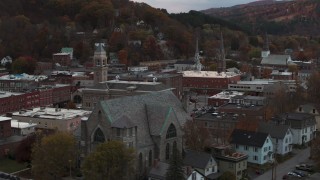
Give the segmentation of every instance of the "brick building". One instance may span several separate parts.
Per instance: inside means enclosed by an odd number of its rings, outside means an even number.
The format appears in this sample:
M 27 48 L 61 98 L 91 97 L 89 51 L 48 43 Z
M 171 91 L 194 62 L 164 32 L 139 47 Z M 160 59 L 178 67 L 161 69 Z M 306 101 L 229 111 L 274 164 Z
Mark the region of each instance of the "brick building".
M 184 91 L 193 91 L 199 94 L 213 95 L 218 93 L 222 91 L 223 90 L 228 89 L 228 84 L 232 83 L 236 83 L 241 80 L 240 79 L 240 74 L 238 74 L 231 72 L 223 72 L 219 73 L 215 71 L 183 71 L 183 83 L 182 83 Z
M 56 53 L 54 54 L 53 55 L 53 63 L 55 64 L 59 64 L 61 66 L 67 66 L 67 67 L 71 66 L 71 58 L 69 53 Z
M 14 153 L 15 149 L 24 138 L 24 136 L 16 136 L 12 134 L 11 125 L 11 118 L 7 117 L 0 117 L 0 157 L 2 157 L 9 154 Z

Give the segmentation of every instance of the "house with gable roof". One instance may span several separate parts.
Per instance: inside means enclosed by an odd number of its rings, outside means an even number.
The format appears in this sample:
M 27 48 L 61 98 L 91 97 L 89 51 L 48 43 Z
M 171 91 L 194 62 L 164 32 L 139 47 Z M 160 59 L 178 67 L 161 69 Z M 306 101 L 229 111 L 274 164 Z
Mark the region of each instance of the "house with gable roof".
M 287 113 L 283 113 L 276 116 L 271 120 L 279 124 L 284 124 L 289 125 L 293 133 L 293 139 L 292 143 L 295 144 L 299 145 L 303 145 L 309 142 L 313 139 L 315 138 L 316 126 L 316 120 L 314 115 L 313 114 L 305 113 L 293 112 L 291 112 Z
M 186 150 L 184 156 L 184 160 L 183 160 L 186 171 L 187 176 L 189 177 L 195 170 L 202 175 L 206 177 L 206 179 L 217 179 L 221 174 L 222 173 L 218 173 L 218 167 L 216 162 L 211 154 L 204 152 L 195 151 L 191 150 Z
M 250 163 L 262 165 L 268 162 L 273 161 L 273 154 L 274 154 L 273 150 L 273 146 L 272 142 L 271 137 L 268 133 L 257 132 L 238 129 L 234 129 L 230 137 L 230 144 L 232 144 L 233 145 L 236 152 L 240 152 L 248 155 L 248 157 L 247 161 Z
M 293 134 L 291 129 L 289 125 L 287 125 L 272 123 L 260 122 L 258 127 L 258 131 L 261 132 L 265 133 L 269 133 L 271 137 L 273 146 L 274 148 L 274 153 L 282 155 L 284 155 L 292 151 Z
M 122 97 L 98 102 L 89 118 L 81 122 L 81 148 L 82 152 L 81 157 L 84 157 L 95 149 L 96 145 L 102 142 L 113 140 L 117 140 L 122 142 L 128 146 L 134 148 L 136 153 L 136 172 L 141 177 L 145 176 L 152 166 L 154 160 L 158 160 L 161 162 L 168 162 L 172 154 L 172 150 L 176 147 L 182 152 L 182 126 L 189 117 L 178 98 L 170 91 L 161 91 L 141 95 Z
M 316 130 L 318 131 L 320 128 L 320 106 L 319 104 L 307 103 L 306 104 L 302 104 L 295 110 L 296 112 L 305 113 L 311 114 L 315 116 L 316 124 Z

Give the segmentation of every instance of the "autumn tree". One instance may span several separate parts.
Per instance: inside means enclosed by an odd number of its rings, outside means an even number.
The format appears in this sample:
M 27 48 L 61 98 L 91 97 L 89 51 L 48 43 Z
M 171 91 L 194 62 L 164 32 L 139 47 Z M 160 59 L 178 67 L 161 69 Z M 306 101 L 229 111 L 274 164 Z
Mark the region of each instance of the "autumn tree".
M 183 162 L 181 154 L 178 149 L 174 146 L 172 153 L 172 155 L 169 164 L 169 168 L 167 170 L 166 176 L 166 180 L 183 180 L 185 179 L 184 175 L 183 166 Z
M 28 136 L 20 142 L 15 151 L 15 157 L 16 161 L 21 162 L 31 162 L 31 157 L 32 147 L 33 145 L 36 141 L 37 134 L 32 134 Z
M 203 151 L 211 142 L 210 138 L 210 134 L 206 128 L 202 126 L 200 126 L 193 120 L 188 120 L 184 125 L 183 129 L 184 133 L 184 137 L 186 141 L 186 146 L 190 149 L 198 151 Z
M 36 66 L 36 62 L 32 57 L 28 56 L 22 56 L 13 61 L 12 66 L 12 71 L 15 73 L 22 74 L 20 73 L 34 74 L 34 73 Z
M 320 74 L 319 72 L 315 72 L 311 74 L 307 81 L 307 88 L 308 100 L 315 103 L 320 103 L 320 92 L 319 94 L 320 86 Z
M 37 179 L 44 179 L 48 180 L 53 179 L 62 179 L 60 178 L 69 174 L 69 168 L 74 168 L 76 160 L 77 151 L 76 140 L 71 134 L 63 132 L 58 132 L 54 134 L 47 136 L 36 142 L 32 149 L 31 159 L 32 167 L 32 172 L 36 180 Z
M 82 171 L 85 177 L 92 180 L 97 180 L 104 179 L 108 180 L 119 179 L 119 180 L 124 179 L 130 179 L 133 173 L 134 157 L 134 150 L 131 148 L 127 148 L 122 142 L 116 141 L 111 141 L 102 143 L 97 146 L 94 152 L 93 152 L 86 157 L 82 166 Z

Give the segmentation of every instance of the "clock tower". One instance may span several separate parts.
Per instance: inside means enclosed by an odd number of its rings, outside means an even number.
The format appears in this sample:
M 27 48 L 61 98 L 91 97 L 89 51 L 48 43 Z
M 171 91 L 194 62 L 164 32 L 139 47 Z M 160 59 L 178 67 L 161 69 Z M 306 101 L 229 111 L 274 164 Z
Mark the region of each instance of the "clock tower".
M 107 81 L 108 71 L 107 57 L 105 49 L 104 50 L 105 44 L 103 43 L 95 43 L 95 50 L 93 59 L 94 77 L 94 83 L 95 85 L 101 82 L 103 82 Z

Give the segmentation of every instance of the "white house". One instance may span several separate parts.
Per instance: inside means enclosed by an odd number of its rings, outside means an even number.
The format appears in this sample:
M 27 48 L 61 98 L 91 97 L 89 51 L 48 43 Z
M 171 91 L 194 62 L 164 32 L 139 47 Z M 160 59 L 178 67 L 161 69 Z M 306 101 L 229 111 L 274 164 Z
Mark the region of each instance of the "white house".
M 12 63 L 12 58 L 9 56 L 7 56 L 2 59 L 1 60 L 1 65 L 4 66 L 7 64 L 5 63 Z
M 293 134 L 293 139 L 292 143 L 294 144 L 301 145 L 305 144 L 311 141 L 315 136 L 316 127 L 316 123 L 315 116 L 311 114 L 307 113 L 303 113 L 292 112 L 288 113 L 284 113 L 277 116 L 272 120 L 280 124 L 285 124 L 290 126 Z
M 218 173 L 218 167 L 216 162 L 211 154 L 203 152 L 194 151 L 190 150 L 186 150 L 183 162 L 185 167 L 187 176 L 189 177 L 195 169 L 199 173 L 207 178 L 212 179 L 214 179 L 220 175 L 220 173 Z
M 272 139 L 272 143 L 274 148 L 274 153 L 284 155 L 292 151 L 293 134 L 291 129 L 289 125 L 278 124 L 274 123 L 268 123 L 262 122 L 259 124 L 258 131 L 260 132 L 269 133 Z
M 196 170 L 192 170 L 194 171 L 187 177 L 187 180 L 204 180 L 207 178 L 205 176 L 200 173 Z
M 268 133 L 256 132 L 237 129 L 234 129 L 234 130 L 231 135 L 231 139 L 230 142 L 234 147 L 236 152 L 240 152 L 248 155 L 248 159 L 247 160 L 248 162 L 261 165 L 271 161 L 273 161 L 273 146 L 272 142 L 271 137 Z

